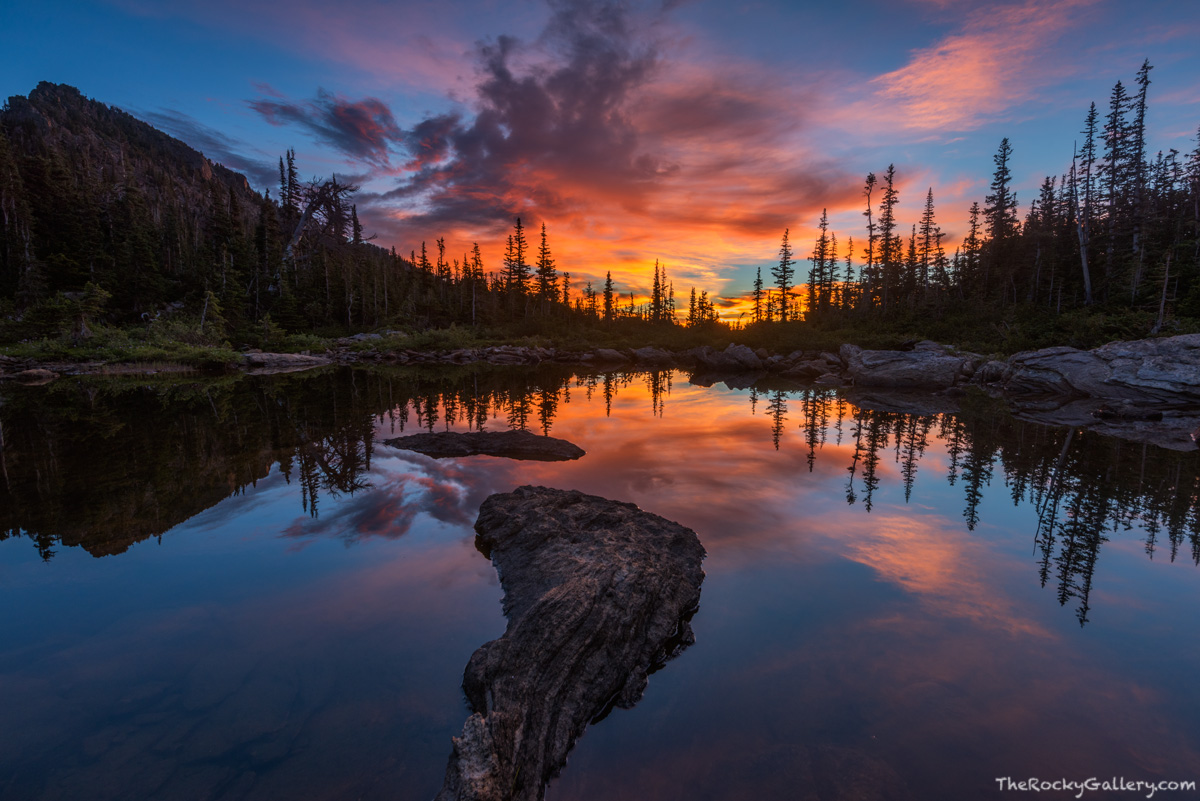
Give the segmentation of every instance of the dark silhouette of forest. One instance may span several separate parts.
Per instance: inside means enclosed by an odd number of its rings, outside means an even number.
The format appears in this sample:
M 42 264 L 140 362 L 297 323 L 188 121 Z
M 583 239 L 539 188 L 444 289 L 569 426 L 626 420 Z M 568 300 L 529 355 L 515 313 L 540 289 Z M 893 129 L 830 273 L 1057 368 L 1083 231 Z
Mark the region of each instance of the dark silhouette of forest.
M 1193 328 L 1200 315 L 1200 134 L 1193 152 L 1151 151 L 1145 127 L 1152 67 L 1147 60 L 1137 73 L 1131 90 L 1118 80 L 1105 109 L 1089 106 L 1073 152 L 1064 145 L 1064 173 L 1046 177 L 1023 217 L 1012 177 L 1014 146 L 1006 137 L 998 144 L 988 195 L 971 205 L 961 244 L 948 252 L 931 187 L 919 201 L 919 220 L 907 227 L 900 222 L 901 201 L 895 164 L 881 174 L 868 173 L 863 184 L 865 231 L 840 239 L 822 213 L 805 280 L 797 265 L 788 231 L 783 234 L 778 260 L 764 284 L 761 269 L 750 294 L 752 323 L 804 319 L 819 326 L 834 327 L 865 320 L 902 322 L 926 331 L 944 319 L 968 328 L 968 319 L 1044 321 L 1065 315 L 1126 315 L 1131 334 L 1146 335 L 1183 327 Z M 952 337 L 954 326 L 938 328 Z
M 461 325 L 515 335 L 620 326 L 649 340 L 660 327 L 709 328 L 718 336 L 733 336 L 717 309 L 748 303 L 751 310 L 732 322 L 751 340 L 821 331 L 902 331 L 1001 350 L 1048 344 L 1094 345 L 1106 339 L 1194 329 L 1200 319 L 1200 145 L 1190 153 L 1152 151 L 1146 127 L 1152 66 L 1146 61 L 1129 87 L 1118 81 L 1104 107 L 1089 106 L 1073 149 L 1064 142 L 1064 174 L 1047 177 L 1023 214 L 1012 179 L 1015 146 L 1005 137 L 996 151 L 989 193 L 967 210 L 961 243 L 950 253 L 931 187 L 920 200 L 918 220 L 905 226 L 896 167 L 867 175 L 863 184 L 864 228 L 840 238 L 823 213 L 805 268 L 785 230 L 776 262 L 741 301 L 676 291 L 664 265 L 656 264 L 648 293 L 581 279 L 555 260 L 550 227 L 514 217 L 501 264 L 485 264 L 478 243 L 449 243 L 435 231 L 406 253 L 376 246 L 358 219 L 354 186 L 336 177 L 303 179 L 293 151 L 280 158 L 278 189 L 259 196 L 242 177 L 118 109 L 84 98 L 72 87 L 42 83 L 26 97 L 10 97 L 0 117 L 0 340 L 60 337 L 83 343 L 101 326 L 145 327 L 160 336 L 201 344 L 270 344 L 286 334 L 331 336 L 396 327 L 419 331 Z
M 374 245 L 360 223 L 354 198 L 357 187 L 333 177 L 302 180 L 293 150 L 279 159 L 279 185 L 274 197 L 253 192 L 245 178 L 205 159 L 201 154 L 120 110 L 85 98 L 72 87 L 42 83 L 27 97 L 10 97 L 0 119 L 0 340 L 63 336 L 82 343 L 101 325 L 144 326 L 199 344 L 232 341 L 259 344 L 288 333 L 337 335 L 398 325 L 417 330 L 455 325 L 488 326 L 514 331 L 631 319 L 662 324 L 677 321 L 675 291 L 664 266 L 656 266 L 649 298 L 641 302 L 619 290 L 609 274 L 601 286 L 576 279 L 557 265 L 546 223 L 532 233 L 517 216 L 500 265 L 485 265 L 478 242 L 458 253 L 436 234 L 407 253 Z M 716 320 L 716 312 L 706 293 L 693 291 L 684 319 L 694 327 Z

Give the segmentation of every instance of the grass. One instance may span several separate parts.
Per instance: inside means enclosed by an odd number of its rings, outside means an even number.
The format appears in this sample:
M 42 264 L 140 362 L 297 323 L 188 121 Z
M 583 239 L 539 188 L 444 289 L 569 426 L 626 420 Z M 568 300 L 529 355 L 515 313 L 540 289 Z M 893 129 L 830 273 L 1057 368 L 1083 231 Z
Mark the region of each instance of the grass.
M 40 362 L 102 362 L 110 364 L 161 364 L 182 365 L 203 369 L 223 369 L 240 361 L 240 355 L 227 344 L 196 344 L 168 339 L 160 336 L 139 336 L 140 332 L 134 332 L 111 328 L 101 328 L 90 337 L 78 341 L 66 336 L 39 339 L 0 345 L 0 354 L 21 359 L 28 359 Z
M 719 324 L 697 328 L 657 325 L 633 318 L 609 322 L 535 318 L 492 327 L 451 326 L 424 330 L 388 331 L 381 338 L 361 340 L 342 345 L 355 352 L 407 350 L 438 352 L 503 345 L 547 347 L 570 351 L 656 347 L 677 351 L 705 345 L 721 350 L 733 342 L 782 354 L 794 351 L 835 351 L 844 342 L 875 349 L 892 349 L 907 341 L 925 339 L 994 357 L 1056 345 L 1091 348 L 1116 340 L 1145 338 L 1153 326 L 1155 316 L 1145 311 L 1095 309 L 1070 311 L 1059 316 L 1026 306 L 1000 313 L 948 312 L 940 316 L 913 313 L 882 320 L 770 323 L 753 324 L 737 330 Z M 239 352 L 230 342 L 201 330 L 195 321 L 178 320 L 136 329 L 96 326 L 91 337 L 77 341 L 66 335 L 0 345 L 1 355 L 41 362 L 100 362 L 108 364 L 177 365 L 207 370 L 228 369 L 242 360 Z M 269 324 L 233 336 L 241 348 L 258 347 L 267 351 L 324 353 L 338 340 L 313 333 L 287 333 Z M 1200 320 L 1174 319 L 1163 335 L 1200 332 Z

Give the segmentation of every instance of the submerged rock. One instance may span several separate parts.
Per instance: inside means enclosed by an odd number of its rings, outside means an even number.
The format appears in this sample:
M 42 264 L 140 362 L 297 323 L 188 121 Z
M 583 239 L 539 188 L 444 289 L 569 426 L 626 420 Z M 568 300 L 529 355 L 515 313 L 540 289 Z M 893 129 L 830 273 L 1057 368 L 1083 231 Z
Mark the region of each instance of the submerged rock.
M 436 458 L 445 458 L 484 455 L 520 460 L 559 461 L 573 460 L 582 457 L 586 452 L 576 445 L 566 440 L 545 436 L 540 436 L 528 431 L 509 430 L 501 432 L 445 432 L 423 433 L 385 440 L 385 444 L 401 449 L 415 451 Z
M 633 506 L 578 492 L 523 486 L 511 493 L 492 495 L 483 504 L 476 524 L 477 546 L 496 566 L 504 592 L 503 609 L 509 623 L 503 636 L 478 648 L 467 664 L 463 685 L 472 712 L 454 746 L 438 801 L 542 799 L 546 782 L 558 772 L 583 729 L 615 707 L 630 708 L 641 699 L 651 673 L 694 641 L 689 621 L 699 602 L 705 552 L 694 531 Z

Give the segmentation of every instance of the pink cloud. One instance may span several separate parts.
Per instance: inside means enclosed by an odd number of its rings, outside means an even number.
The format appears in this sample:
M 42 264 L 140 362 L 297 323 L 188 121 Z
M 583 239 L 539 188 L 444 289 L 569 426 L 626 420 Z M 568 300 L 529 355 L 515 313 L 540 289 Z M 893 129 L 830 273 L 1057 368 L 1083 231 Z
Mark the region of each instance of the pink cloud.
M 1095 4 L 1096 0 L 1027 0 L 1022 4 L 975 9 L 960 30 L 925 48 L 913 51 L 907 65 L 872 79 L 875 95 L 854 109 L 859 114 L 881 115 L 911 131 L 968 131 L 1034 97 L 1050 83 L 1073 71 L 1056 45 L 1073 28 L 1081 23 L 1081 10 Z

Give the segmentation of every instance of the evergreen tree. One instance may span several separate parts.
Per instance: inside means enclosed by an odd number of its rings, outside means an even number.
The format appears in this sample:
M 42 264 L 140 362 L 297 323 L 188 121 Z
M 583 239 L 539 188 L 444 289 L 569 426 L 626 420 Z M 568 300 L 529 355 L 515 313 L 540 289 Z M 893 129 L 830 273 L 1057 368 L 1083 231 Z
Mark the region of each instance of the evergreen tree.
M 789 241 L 789 232 L 786 228 L 781 241 L 779 264 L 772 269 L 772 274 L 780 293 L 779 309 L 780 309 L 780 322 L 787 322 L 788 316 L 788 296 L 791 290 L 794 271 L 793 264 L 792 251 Z
M 860 295 L 863 311 L 867 311 L 874 306 L 878 289 L 878 279 L 876 273 L 877 239 L 877 227 L 873 217 L 872 197 L 877 181 L 875 173 L 868 173 L 865 181 L 863 193 L 866 200 L 866 207 L 863 214 L 867 219 L 867 243 L 865 257 L 865 262 L 860 272 L 860 281 L 862 288 Z
M 984 217 L 987 223 L 988 233 L 993 242 L 998 244 L 1006 241 L 1015 234 L 1018 224 L 1016 195 L 1011 189 L 1011 171 L 1008 164 L 1012 151 L 1008 138 L 1004 137 L 994 158 L 995 169 L 991 185 L 991 193 L 985 198 Z
M 818 225 L 819 234 L 810 258 L 812 265 L 809 273 L 808 288 L 808 314 L 810 318 L 815 317 L 819 309 L 823 309 L 827 305 L 823 297 L 826 281 L 826 276 L 830 242 L 827 209 L 823 209 L 822 215 Z
M 548 243 L 545 222 L 542 223 L 536 270 L 539 297 L 543 302 L 543 312 L 548 308 L 548 304 L 557 299 L 558 291 L 557 287 L 558 278 L 555 266 Z
M 611 322 L 614 318 L 614 287 L 611 275 L 611 270 L 606 275 L 603 293 L 603 319 L 607 322 Z
M 752 320 L 757 323 L 764 320 L 763 307 L 764 292 L 760 266 L 757 268 L 755 280 L 753 286 L 752 297 L 754 305 L 753 316 Z
M 885 313 L 889 310 L 891 301 L 899 286 L 902 257 L 902 246 L 900 236 L 896 235 L 897 222 L 894 209 L 898 203 L 898 191 L 895 187 L 895 164 L 889 166 L 885 175 L 878 228 L 879 245 L 879 270 L 881 277 L 882 308 Z

